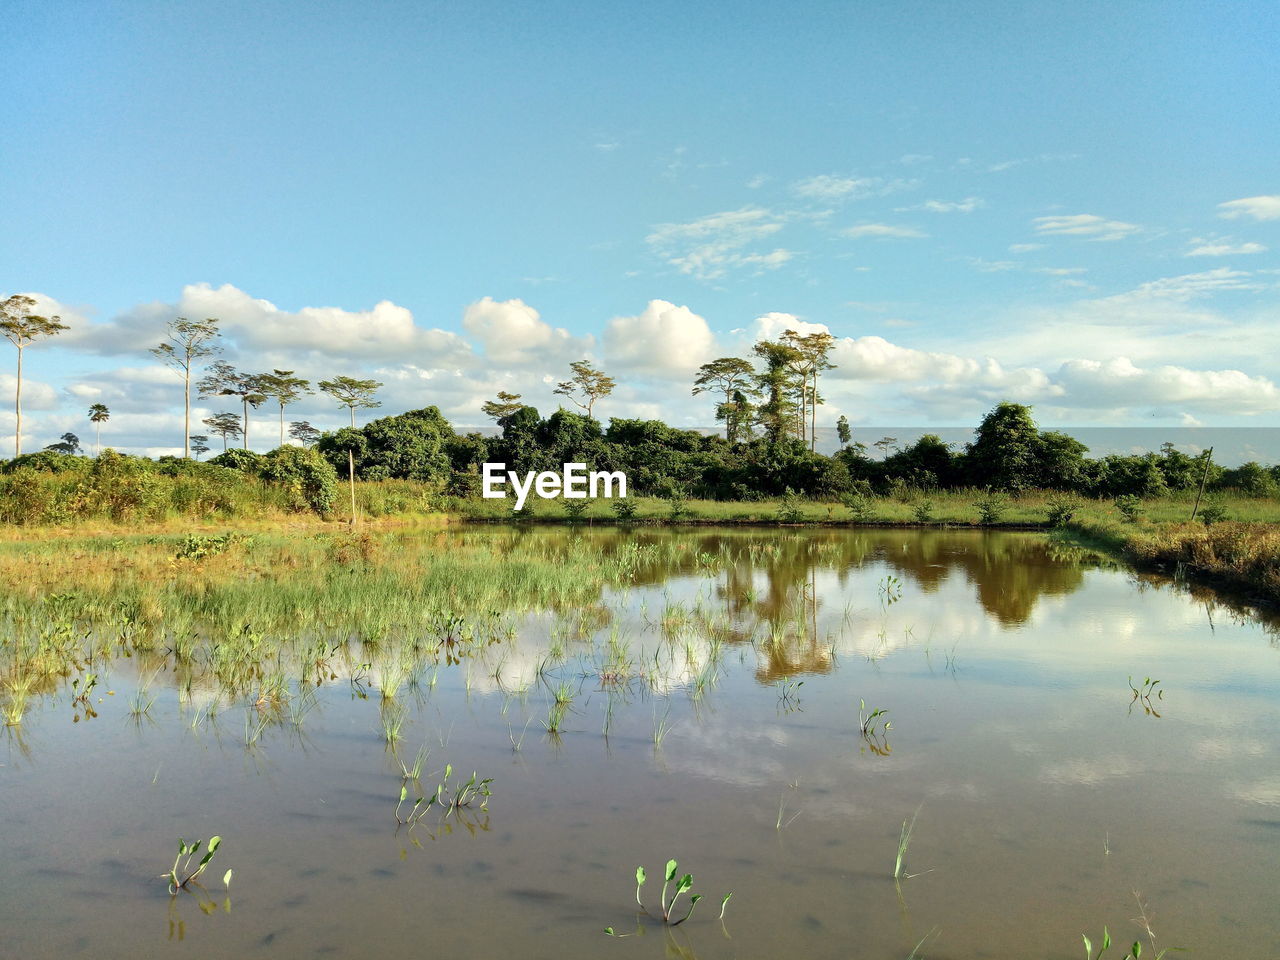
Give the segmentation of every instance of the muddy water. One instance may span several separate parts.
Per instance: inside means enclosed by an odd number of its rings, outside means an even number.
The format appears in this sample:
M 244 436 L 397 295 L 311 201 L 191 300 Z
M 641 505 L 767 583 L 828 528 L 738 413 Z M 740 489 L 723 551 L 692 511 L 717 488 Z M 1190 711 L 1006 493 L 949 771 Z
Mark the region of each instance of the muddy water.
M 642 568 L 627 588 L 603 590 L 590 608 L 528 615 L 511 636 L 415 677 L 384 707 L 373 668 L 334 673 L 299 722 L 268 723 L 252 738 L 263 709 L 152 682 L 153 707 L 139 719 L 129 716 L 132 664 L 116 663 L 94 694 L 96 717 L 81 719 L 68 690 L 35 701 L 0 753 L 0 957 L 291 957 L 329 956 L 906 958 L 910 953 L 955 959 L 1080 957 L 1082 932 L 1098 942 L 1106 924 L 1117 941 L 1187 947 L 1200 957 L 1273 958 L 1280 936 L 1280 651 L 1274 626 L 1205 597 L 1065 554 L 1036 534 L 725 531 L 622 534 L 587 530 L 579 549 L 602 549 L 624 537 L 683 539 L 689 556 L 662 569 Z M 446 765 L 493 779 L 491 799 L 444 818 L 436 807 L 412 827 L 396 824 L 403 770 L 422 744 L 431 750 L 414 795 L 432 793 Z M 705 899 L 687 923 L 670 929 L 636 914 L 634 867 L 647 866 L 643 900 L 655 911 L 666 859 L 676 858 Z M 204 889 L 170 898 L 163 880 L 178 839 L 223 836 Z M 903 821 L 916 818 L 898 882 L 892 878 Z M 869 737 L 858 730 L 861 704 L 886 711 Z M 1135 699 L 1128 678 L 1160 680 L 1153 697 Z M 387 749 L 383 718 L 400 718 L 398 748 Z M 571 700 L 549 725 L 557 697 Z

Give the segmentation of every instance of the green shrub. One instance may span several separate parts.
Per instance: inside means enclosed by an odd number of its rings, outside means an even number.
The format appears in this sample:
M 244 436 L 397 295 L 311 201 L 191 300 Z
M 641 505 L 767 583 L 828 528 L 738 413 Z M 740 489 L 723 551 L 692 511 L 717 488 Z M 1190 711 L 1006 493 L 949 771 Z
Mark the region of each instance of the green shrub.
M 589 506 L 589 501 L 586 499 L 575 499 L 561 498 L 560 504 L 565 513 L 567 518 L 572 521 L 580 521 L 584 515 Z
M 974 504 L 978 508 L 980 524 L 989 525 L 998 523 L 1008 508 L 1009 500 L 1008 496 L 1001 492 L 990 492 Z
M 852 519 L 858 523 L 865 523 L 870 522 L 874 519 L 873 500 L 869 495 L 859 492 L 845 494 L 841 499 L 844 506 L 850 511 Z
M 282 446 L 260 458 L 259 475 L 267 482 L 280 488 L 285 495 L 287 508 L 296 512 L 311 510 L 319 514 L 326 514 L 332 509 L 338 486 L 337 474 L 330 462 L 313 449 L 294 446 Z
M 1199 518 L 1206 526 L 1225 521 L 1229 519 L 1228 513 L 1224 505 L 1218 501 L 1205 502 L 1205 504 L 1199 513 Z
M 1142 519 L 1144 511 L 1141 498 L 1133 494 L 1126 494 L 1118 497 L 1114 501 L 1116 506 L 1126 521 L 1135 523 Z
M 611 504 L 611 508 L 616 518 L 621 521 L 628 521 L 633 519 L 637 511 L 637 507 L 634 501 L 629 498 L 615 498 Z
M 206 463 L 230 468 L 246 473 L 257 473 L 261 467 L 262 455 L 246 449 L 234 448 L 207 460 Z
M 1081 501 L 1076 497 L 1066 494 L 1057 494 L 1048 499 L 1048 521 L 1051 526 L 1058 527 L 1063 526 L 1071 521 L 1082 506 Z
M 792 524 L 804 522 L 805 516 L 801 506 L 802 500 L 788 487 L 781 500 L 777 515 L 778 522 Z
M 917 522 L 924 523 L 929 523 L 934 521 L 934 516 L 935 504 L 930 498 L 923 498 L 916 502 L 913 510 L 913 514 Z

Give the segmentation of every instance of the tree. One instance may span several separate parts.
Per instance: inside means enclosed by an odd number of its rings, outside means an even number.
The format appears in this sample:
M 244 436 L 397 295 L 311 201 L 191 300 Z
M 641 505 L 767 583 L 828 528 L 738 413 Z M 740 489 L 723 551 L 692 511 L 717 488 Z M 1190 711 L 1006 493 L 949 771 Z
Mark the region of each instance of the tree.
M 168 322 L 167 340 L 152 348 L 151 352 L 163 362 L 178 372 L 183 377 L 184 391 L 184 457 L 190 458 L 190 401 L 192 368 L 199 360 L 219 353 L 221 348 L 215 341 L 221 335 L 218 327 L 219 319 L 207 318 L 202 321 L 193 321 L 180 317 Z
M 881 460 L 885 460 L 890 456 L 890 451 L 897 442 L 897 438 L 886 436 L 871 444 L 881 451 Z
M 280 445 L 285 446 L 285 426 L 284 415 L 285 407 L 304 394 L 311 394 L 310 381 L 292 376 L 294 371 L 276 369 L 270 374 L 259 375 L 259 386 L 262 393 L 278 402 L 280 413 Z
M 228 438 L 239 438 L 242 431 L 239 415 L 232 412 L 222 412 L 201 421 L 209 427 L 212 433 L 222 437 L 224 445 L 224 453 L 228 447 Z
M 190 450 L 195 453 L 197 461 L 202 454 L 210 449 L 208 445 L 208 435 L 189 435 L 190 446 Z
M 592 417 L 594 403 L 612 393 L 616 384 L 615 380 L 607 376 L 601 371 L 593 369 L 585 359 L 570 364 L 573 375 L 570 380 L 559 383 L 553 393 L 565 396 L 587 412 L 587 417 Z M 577 399 L 580 392 L 583 399 Z
M 521 394 L 514 394 L 504 391 L 499 391 L 496 400 L 486 401 L 482 406 L 482 411 L 485 415 L 494 419 L 499 422 L 523 408 L 527 404 L 521 403 Z
M 322 435 L 321 431 L 312 426 L 308 421 L 299 421 L 290 423 L 289 430 L 289 436 L 303 445 L 309 447 L 315 444 Z
M 808 435 L 811 452 L 816 449 L 816 406 L 825 402 L 817 390 L 819 373 L 836 367 L 827 359 L 837 340 L 829 333 L 820 331 L 802 336 L 793 330 L 787 329 L 780 340 L 795 350 L 796 355 L 789 363 L 789 368 L 798 379 L 797 391 L 800 398 L 800 427 L 798 434 L 802 440 L 806 438 L 805 419 L 807 413 L 809 418 Z
M 750 439 L 752 418 L 755 412 L 755 406 L 748 399 L 743 390 L 735 390 L 731 398 L 725 402 L 718 404 L 716 410 L 716 419 L 724 422 L 726 426 L 726 439 L 731 443 L 737 443 L 740 438 Z
M 62 435 L 60 442 L 48 445 L 43 449 L 69 455 L 78 454 L 81 450 L 78 436 L 73 433 L 67 432 Z
M 693 386 L 692 395 L 697 396 L 702 393 L 714 390 L 723 392 L 725 398 L 717 407 L 717 419 L 726 421 L 726 438 L 733 442 L 736 438 L 729 432 L 742 421 L 729 417 L 729 407 L 737 403 L 734 394 L 740 394 L 744 402 L 759 396 L 754 387 L 755 369 L 749 361 L 735 357 L 723 357 L 702 365 Z
M 224 361 L 217 361 L 211 366 L 208 374 L 199 381 L 198 388 L 203 397 L 223 396 L 238 396 L 242 401 L 243 412 L 242 441 L 245 449 L 249 449 L 249 406 L 256 408 L 268 399 L 263 390 L 262 380 L 263 375 L 242 373 L 237 371 L 229 364 Z
M 974 441 L 967 446 L 966 457 L 973 484 L 980 486 L 1015 491 L 1033 487 L 1038 480 L 1040 441 L 1036 425 L 1032 419 L 1030 406 L 1003 401 L 987 414 L 977 429 Z
M 757 420 L 762 425 L 771 444 L 778 444 L 786 433 L 789 425 L 793 422 L 796 406 L 790 395 L 791 378 L 789 368 L 797 359 L 798 351 L 787 343 L 763 340 L 753 345 L 753 352 L 764 361 L 765 369 L 755 374 L 757 387 L 765 399 L 756 409 Z
M 18 348 L 17 373 L 15 391 L 15 458 L 21 455 L 21 434 L 22 420 L 21 401 L 23 353 L 26 346 L 38 339 L 54 336 L 68 328 L 57 315 L 48 318 L 31 313 L 36 306 L 34 298 L 19 294 L 14 294 L 0 304 L 0 333 Z
M 838 439 L 842 449 L 848 446 L 852 437 L 849 422 L 846 416 L 842 414 L 838 419 L 836 426 Z
M 100 453 L 100 432 L 101 424 L 109 420 L 110 415 L 108 407 L 101 403 L 94 403 L 89 407 L 88 414 L 89 421 L 95 425 L 95 457 Z
M 348 407 L 351 417 L 351 427 L 355 428 L 355 410 L 375 408 L 381 406 L 381 402 L 373 399 L 376 390 L 385 384 L 375 380 L 360 380 L 345 376 L 338 376 L 332 380 L 319 382 L 319 388 L 334 398 L 340 405 Z

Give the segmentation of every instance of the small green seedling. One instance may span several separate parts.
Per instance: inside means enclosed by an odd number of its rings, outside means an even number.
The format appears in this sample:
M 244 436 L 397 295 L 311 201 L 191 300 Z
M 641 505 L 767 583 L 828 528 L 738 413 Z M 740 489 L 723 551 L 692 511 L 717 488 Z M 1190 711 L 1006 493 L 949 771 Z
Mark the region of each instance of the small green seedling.
M 221 843 L 221 836 L 214 836 L 209 842 L 205 853 L 194 870 L 190 869 L 191 860 L 200 850 L 204 842 L 200 840 L 189 843 L 180 837 L 178 854 L 170 871 L 161 877 L 169 880 L 169 891 L 172 896 L 197 880 L 214 857 Z M 231 872 L 229 869 L 224 876 L 224 884 L 229 885 Z
M 684 916 L 677 919 L 672 919 L 676 914 L 676 903 L 681 895 L 690 891 L 693 885 L 693 876 L 686 873 L 677 880 L 678 862 L 673 859 L 667 862 L 664 874 L 664 882 L 660 897 L 661 913 L 661 922 L 665 925 L 673 927 L 681 924 L 690 918 L 697 904 L 703 897 L 698 894 L 690 894 L 688 909 Z M 641 865 L 636 870 L 636 902 L 645 915 L 658 919 L 644 905 L 641 895 L 641 890 L 647 879 L 647 874 Z M 727 903 L 732 895 L 730 892 L 723 897 L 719 919 L 723 920 Z M 633 934 L 617 934 L 613 927 L 607 927 L 603 929 L 607 935 L 621 938 Z M 667 898 L 668 887 L 675 881 L 675 889 L 669 902 Z

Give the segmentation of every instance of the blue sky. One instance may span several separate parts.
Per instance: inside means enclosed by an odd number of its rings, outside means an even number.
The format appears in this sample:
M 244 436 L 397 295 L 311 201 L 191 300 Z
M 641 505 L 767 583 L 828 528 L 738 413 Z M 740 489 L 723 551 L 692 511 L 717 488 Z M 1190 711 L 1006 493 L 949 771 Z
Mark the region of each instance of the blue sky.
M 228 333 L 227 357 L 243 369 L 292 368 L 317 379 L 343 373 L 383 379 L 386 411 L 436 403 L 459 424 L 480 423 L 479 403 L 505 388 L 546 408 L 570 361 L 589 355 L 621 382 L 600 413 L 709 425 L 710 404 L 688 395 L 692 369 L 711 357 L 747 351 L 755 337 L 820 324 L 842 339 L 825 389 L 829 421 L 971 425 L 1000 398 L 1033 404 L 1042 425 L 1280 425 L 1280 240 L 1279 7 L 1273 3 L 1008 3 L 586 4 L 9 2 L 9 55 L 0 64 L 0 193 L 8 229 L 0 232 L 0 294 L 31 293 L 73 329 L 28 353 L 27 448 L 69 429 L 86 436 L 83 408 L 98 399 L 112 407 L 112 442 L 129 449 L 170 452 L 181 442 L 180 391 L 147 352 L 172 316 L 220 316 Z M 326 426 L 342 414 L 314 399 L 296 412 Z

